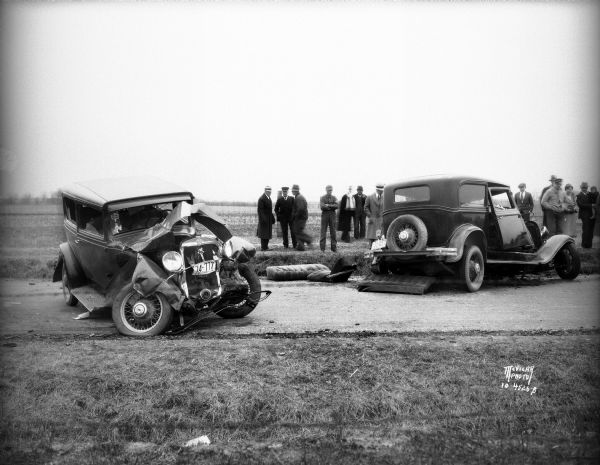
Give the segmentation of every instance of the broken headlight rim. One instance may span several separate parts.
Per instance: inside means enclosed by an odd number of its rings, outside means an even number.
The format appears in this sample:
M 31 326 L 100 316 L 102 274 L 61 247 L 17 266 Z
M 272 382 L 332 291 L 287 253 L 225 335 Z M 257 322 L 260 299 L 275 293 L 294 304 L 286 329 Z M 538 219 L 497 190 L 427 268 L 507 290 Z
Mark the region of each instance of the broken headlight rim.
M 223 255 L 227 258 L 232 258 L 233 254 L 233 248 L 231 240 L 227 240 L 223 245 L 222 251 Z
M 173 251 L 167 251 L 162 257 L 162 263 L 164 268 L 168 271 L 172 273 L 177 272 L 183 269 L 183 259 L 180 253 Z

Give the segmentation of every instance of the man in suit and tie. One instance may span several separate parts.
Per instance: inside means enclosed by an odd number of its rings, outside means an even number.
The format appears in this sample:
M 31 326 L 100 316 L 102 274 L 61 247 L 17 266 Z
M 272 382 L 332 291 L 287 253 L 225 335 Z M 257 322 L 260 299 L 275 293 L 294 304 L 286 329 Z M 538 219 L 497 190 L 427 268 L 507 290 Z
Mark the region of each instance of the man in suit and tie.
M 520 183 L 518 187 L 519 187 L 519 192 L 515 194 L 514 199 L 517 207 L 521 214 L 524 221 L 529 221 L 531 213 L 533 210 L 534 202 L 531 193 L 526 192 L 526 183 Z
M 383 203 L 382 198 L 384 185 L 381 183 L 376 185 L 376 192 L 367 197 L 365 203 L 365 211 L 367 218 L 367 224 L 366 237 L 369 241 L 369 246 L 371 246 L 374 240 L 378 239 L 378 234 L 381 234 L 382 222 L 382 215 Z
M 284 186 L 281 188 L 282 192 L 282 196 L 277 199 L 275 206 L 275 215 L 280 224 L 283 238 L 283 244 L 285 249 L 289 248 L 288 229 L 290 232 L 293 248 L 296 248 L 296 238 L 293 229 L 291 226 L 292 211 L 294 202 L 294 198 L 288 195 L 289 187 Z

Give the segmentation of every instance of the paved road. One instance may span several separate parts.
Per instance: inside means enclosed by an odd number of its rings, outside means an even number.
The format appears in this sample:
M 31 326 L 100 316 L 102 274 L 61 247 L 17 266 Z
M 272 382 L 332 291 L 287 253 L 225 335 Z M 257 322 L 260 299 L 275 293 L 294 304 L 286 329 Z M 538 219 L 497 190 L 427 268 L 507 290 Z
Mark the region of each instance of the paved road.
M 198 329 L 203 335 L 223 334 L 303 333 L 327 330 L 345 332 L 374 331 L 379 332 L 402 331 L 534 330 L 541 329 L 591 329 L 600 327 L 600 276 L 581 276 L 573 282 L 556 279 L 547 279 L 487 284 L 476 294 L 465 293 L 447 285 L 437 285 L 425 296 L 376 293 L 359 293 L 352 284 L 318 284 L 303 282 L 277 283 L 263 280 L 263 289 L 271 289 L 273 293 L 270 298 L 260 304 L 252 314 L 242 320 L 224 320 L 218 317 L 210 317 Z M 0 284 L 0 335 L 117 334 L 109 315 L 102 315 L 96 319 L 73 320 L 84 309 L 69 307 L 63 303 L 60 284 L 37 281 L 3 280 Z

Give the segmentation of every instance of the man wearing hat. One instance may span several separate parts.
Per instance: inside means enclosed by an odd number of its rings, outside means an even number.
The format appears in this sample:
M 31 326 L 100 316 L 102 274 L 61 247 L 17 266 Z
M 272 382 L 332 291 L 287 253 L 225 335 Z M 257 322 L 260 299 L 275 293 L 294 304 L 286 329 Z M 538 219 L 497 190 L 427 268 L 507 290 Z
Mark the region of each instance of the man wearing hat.
M 365 206 L 366 196 L 363 192 L 363 188 L 360 184 L 357 188 L 357 193 L 353 196 L 355 200 L 354 228 L 354 235 L 355 239 L 361 239 L 365 237 L 366 231 L 366 219 Z
M 326 194 L 320 197 L 320 207 L 322 211 L 321 218 L 320 241 L 320 247 L 321 251 L 325 252 L 327 228 L 329 228 L 331 245 L 331 250 L 335 253 L 337 249 L 336 226 L 336 211 L 338 207 L 337 198 L 331 194 L 333 189 L 331 185 L 326 185 Z
M 554 177 L 553 186 L 546 190 L 541 199 L 541 204 L 544 209 L 545 223 L 550 235 L 561 234 L 564 217 L 564 193 L 561 188 L 562 184 L 562 179 Z
M 592 194 L 588 192 L 588 182 L 582 182 L 580 186 L 581 191 L 577 194 L 576 199 L 579 210 L 579 217 L 582 222 L 582 248 L 591 248 L 592 246 L 593 233 L 595 224 L 594 211 L 594 203 Z
M 275 213 L 277 221 L 280 222 L 283 239 L 284 248 L 289 248 L 288 229 L 290 230 L 292 242 L 292 246 L 296 249 L 296 238 L 293 230 L 291 227 L 291 222 L 294 199 L 292 196 L 288 195 L 289 187 L 284 185 L 281 189 L 283 195 L 277 199 L 275 206 Z
M 519 187 L 519 192 L 515 194 L 514 199 L 516 205 L 521 214 L 524 221 L 530 221 L 530 215 L 533 210 L 534 205 L 533 200 L 531 193 L 525 191 L 526 187 L 526 183 L 520 183 L 518 187 Z
M 295 236 L 297 244 L 296 246 L 296 250 L 301 251 L 305 250 L 305 244 L 311 245 L 312 241 L 312 238 L 305 230 L 306 223 L 308 218 L 308 211 L 307 202 L 303 195 L 300 194 L 300 187 L 295 183 L 292 187 L 292 194 L 294 195 L 294 199 L 292 211 L 292 229 Z
M 381 182 L 376 185 L 376 191 L 367 197 L 365 203 L 365 211 L 367 218 L 366 238 L 369 240 L 369 244 L 372 245 L 373 241 L 377 239 L 377 235 L 381 233 L 382 225 L 383 195 L 383 190 L 384 186 Z
M 550 184 L 542 189 L 540 196 L 540 202 L 547 190 L 553 187 L 554 181 L 558 178 L 554 175 L 551 175 L 549 180 Z M 542 220 L 543 226 L 548 227 L 546 221 L 546 208 L 542 205 L 541 204 L 542 214 Z
M 261 241 L 261 250 L 265 251 L 268 250 L 268 243 L 272 236 L 272 226 L 275 222 L 275 218 L 272 211 L 273 210 L 271 198 L 271 186 L 265 186 L 264 193 L 259 198 L 257 204 L 258 221 L 257 234 Z

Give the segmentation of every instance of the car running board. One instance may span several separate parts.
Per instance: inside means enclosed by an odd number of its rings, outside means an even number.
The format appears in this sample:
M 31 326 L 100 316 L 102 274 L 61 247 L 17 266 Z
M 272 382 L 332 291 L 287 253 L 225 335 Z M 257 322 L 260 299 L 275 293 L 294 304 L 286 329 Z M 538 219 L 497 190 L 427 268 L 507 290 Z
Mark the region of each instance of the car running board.
M 88 311 L 79 315 L 74 319 L 84 319 L 89 317 L 92 312 L 108 307 L 105 297 L 92 286 L 83 286 L 71 290 L 71 292 L 86 309 Z
M 382 292 L 399 293 L 416 294 L 423 295 L 436 280 L 434 277 L 420 276 L 396 275 L 375 275 L 358 283 L 358 290 L 361 292 Z

